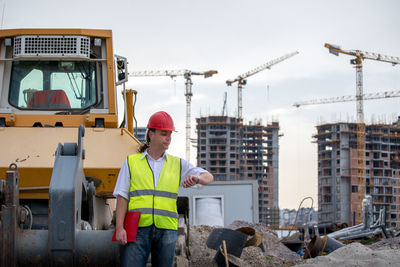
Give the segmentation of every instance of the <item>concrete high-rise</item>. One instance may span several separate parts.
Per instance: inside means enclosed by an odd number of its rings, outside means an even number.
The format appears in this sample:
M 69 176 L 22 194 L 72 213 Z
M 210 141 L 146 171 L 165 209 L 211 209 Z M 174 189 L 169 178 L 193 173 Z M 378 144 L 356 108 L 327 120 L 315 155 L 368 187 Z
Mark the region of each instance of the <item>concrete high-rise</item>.
M 317 126 L 317 133 L 314 137 L 318 146 L 318 209 L 319 222 L 340 223 L 344 222 L 353 225 L 361 221 L 362 216 L 360 194 L 360 186 L 365 185 L 365 193 L 373 197 L 373 212 L 374 222 L 378 219 L 380 209 L 384 207 L 386 211 L 386 222 L 388 226 L 400 227 L 400 124 L 398 122 L 391 124 L 374 124 L 365 126 L 365 181 L 358 181 L 359 164 L 357 150 L 357 123 L 342 123 L 324 124 Z
M 245 125 L 240 118 L 223 116 L 210 116 L 206 117 L 197 118 L 197 136 L 198 140 L 197 155 L 198 165 L 206 169 L 212 173 L 217 181 L 240 180 L 257 180 L 259 185 L 259 210 L 260 222 L 272 225 L 279 225 L 279 212 L 276 211 L 279 205 L 278 198 L 278 174 L 279 152 L 279 123 L 275 122 L 266 126 L 262 125 L 261 122 L 253 122 Z
M 142 143 L 144 143 L 146 140 L 146 134 L 147 128 L 145 127 L 137 127 L 137 132 L 136 132 L 134 131 L 135 134 L 137 133 L 137 137 L 136 134 L 135 137 Z

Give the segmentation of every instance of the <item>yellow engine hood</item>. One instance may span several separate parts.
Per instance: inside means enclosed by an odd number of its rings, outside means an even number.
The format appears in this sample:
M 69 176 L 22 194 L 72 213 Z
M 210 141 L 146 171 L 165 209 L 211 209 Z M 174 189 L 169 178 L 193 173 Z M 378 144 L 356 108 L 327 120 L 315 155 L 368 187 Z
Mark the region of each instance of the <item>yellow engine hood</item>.
M 55 157 L 55 153 L 58 143 L 73 142 L 77 142 L 78 132 L 78 128 L 45 128 L 37 127 L 33 128 L 15 127 L 0 127 L 0 178 L 5 180 L 5 173 L 11 163 L 16 163 L 20 174 L 21 198 L 48 198 L 48 187 L 50 183 L 51 175 Z M 96 195 L 111 196 L 118 176 L 119 170 L 123 162 L 128 155 L 136 153 L 140 142 L 127 131 L 125 129 L 107 128 L 86 128 L 83 140 L 83 146 L 86 151 L 86 157 L 83 162 L 85 175 L 99 179 L 103 181 L 96 191 Z

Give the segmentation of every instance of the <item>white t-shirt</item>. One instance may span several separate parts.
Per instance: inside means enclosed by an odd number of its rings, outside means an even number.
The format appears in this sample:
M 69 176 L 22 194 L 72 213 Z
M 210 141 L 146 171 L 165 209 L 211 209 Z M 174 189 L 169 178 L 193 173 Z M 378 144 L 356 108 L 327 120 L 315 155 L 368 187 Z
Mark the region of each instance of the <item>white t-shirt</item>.
M 129 199 L 130 179 L 130 173 L 128 163 L 126 158 L 120 170 L 115 188 L 113 194 L 116 198 L 119 194 L 126 199 Z M 147 157 L 148 162 L 152 171 L 153 170 L 155 187 L 156 187 L 158 182 L 159 178 L 165 159 L 169 160 L 168 159 L 168 155 L 166 151 L 163 156 L 156 160 L 155 160 L 148 154 L 147 150 L 143 153 L 142 158 Z M 186 176 L 190 175 L 199 176 L 201 173 L 208 172 L 202 168 L 193 166 L 191 163 L 181 158 L 181 181 L 183 181 Z

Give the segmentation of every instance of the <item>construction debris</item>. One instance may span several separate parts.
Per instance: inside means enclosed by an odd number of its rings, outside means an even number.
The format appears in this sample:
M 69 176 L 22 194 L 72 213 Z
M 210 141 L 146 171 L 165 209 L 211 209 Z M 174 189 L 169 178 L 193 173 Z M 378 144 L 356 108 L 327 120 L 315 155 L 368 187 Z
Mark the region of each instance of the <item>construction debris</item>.
M 265 255 L 269 257 L 277 258 L 283 262 L 296 262 L 301 259 L 298 254 L 292 251 L 282 244 L 277 235 L 275 231 L 267 227 L 266 225 L 258 223 L 254 224 L 242 221 L 234 221 L 231 225 L 227 226 L 232 229 L 236 229 L 242 227 L 247 227 L 245 226 L 251 227 L 258 233 L 262 236 L 265 249 L 266 250 Z
M 368 244 L 367 246 L 371 249 L 376 250 L 391 249 L 395 249 L 400 250 L 400 236 L 399 236 L 391 238 L 383 239 L 382 239 L 376 242 Z
M 228 253 L 229 266 L 237 266 L 246 267 L 255 266 L 259 267 L 276 266 L 379 266 L 387 266 L 400 261 L 400 236 L 396 237 L 385 238 L 374 243 L 375 239 L 367 239 L 373 243 L 366 245 L 356 242 L 351 243 L 338 248 L 329 254 L 321 253 L 325 256 L 318 256 L 312 259 L 303 260 L 301 256 L 287 248 L 279 239 L 276 233 L 263 224 L 253 224 L 241 221 L 236 221 L 227 227 L 232 230 L 234 230 L 245 227 L 253 228 L 262 238 L 262 242 L 265 248 L 265 252 L 258 246 L 252 246 L 244 247 L 239 258 Z M 191 254 L 189 266 L 194 267 L 218 267 L 218 265 L 214 260 L 217 250 L 208 248 L 206 244 L 211 232 L 215 229 L 227 229 L 208 226 L 191 226 L 190 233 L 190 250 Z M 222 248 L 219 248 L 222 256 L 223 261 L 225 264 L 225 255 Z M 300 234 L 295 232 L 290 238 Z M 248 241 L 253 238 L 250 234 Z
M 322 254 L 323 253 L 329 253 L 334 251 L 339 248 L 345 246 L 340 242 L 335 240 L 335 239 L 328 237 L 330 236 L 325 236 L 322 238 L 318 236 L 314 236 L 310 242 L 308 244 L 303 258 L 305 259 L 309 258 L 313 258 Z
M 233 258 L 234 256 L 230 255 L 229 261 L 232 262 L 234 261 L 236 266 L 258 266 L 262 267 L 271 266 L 288 266 L 295 263 L 301 262 L 301 257 L 290 250 L 280 242 L 276 233 L 272 230 L 262 224 L 253 224 L 241 221 L 236 221 L 227 227 L 233 230 L 243 227 L 250 227 L 254 229 L 256 233 L 261 235 L 266 252 L 263 252 L 261 247 L 255 246 L 244 247 L 240 257 Z M 207 240 L 210 234 L 216 227 L 204 226 L 192 226 L 190 230 L 190 242 L 189 242 L 191 254 L 189 265 L 193 267 L 214 266 L 219 266 L 213 261 L 216 251 L 206 246 Z
M 372 197 L 368 195 L 362 200 L 362 209 L 363 219 L 362 223 L 348 228 L 346 223 L 342 223 L 339 227 L 336 223 L 326 224 L 305 223 L 299 232 L 289 237 L 284 238 L 280 241 L 293 251 L 303 256 L 304 259 L 317 257 L 323 254 L 330 253 L 343 246 L 343 242 L 367 239 L 374 239 L 382 237 L 386 238 L 395 236 L 394 230 L 385 228 L 385 208 L 381 208 L 379 218 L 373 223 L 372 201 Z M 319 234 L 323 232 L 324 236 Z
M 212 230 L 208 238 L 206 243 L 207 247 L 208 247 L 217 251 L 213 260 L 218 263 L 218 266 L 226 266 L 230 261 L 230 264 L 235 265 L 236 260 L 234 261 L 228 259 L 230 255 L 240 258 L 242 252 L 248 238 L 247 234 L 235 230 L 224 228 L 217 228 Z
M 365 237 L 369 237 L 383 234 L 387 239 L 388 235 L 392 235 L 391 231 L 385 227 L 385 208 L 380 209 L 380 214 L 378 220 L 373 224 L 373 214 L 372 209 L 373 207 L 372 202 L 372 198 L 369 194 L 363 199 L 362 203 L 363 223 L 328 234 L 329 237 L 334 238 L 340 240 L 345 240 L 360 239 Z

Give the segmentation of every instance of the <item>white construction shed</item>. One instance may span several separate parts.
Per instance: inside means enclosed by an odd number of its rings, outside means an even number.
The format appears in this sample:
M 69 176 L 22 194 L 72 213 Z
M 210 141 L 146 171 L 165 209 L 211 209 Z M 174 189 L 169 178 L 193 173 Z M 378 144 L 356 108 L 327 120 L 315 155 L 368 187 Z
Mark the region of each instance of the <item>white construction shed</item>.
M 227 226 L 236 220 L 246 221 L 250 223 L 259 223 L 258 200 L 258 183 L 254 180 L 242 180 L 240 181 L 216 181 L 207 186 L 202 186 L 199 188 L 186 188 L 180 187 L 178 194 L 180 196 L 187 196 L 189 199 L 189 221 L 190 225 L 196 225 Z

